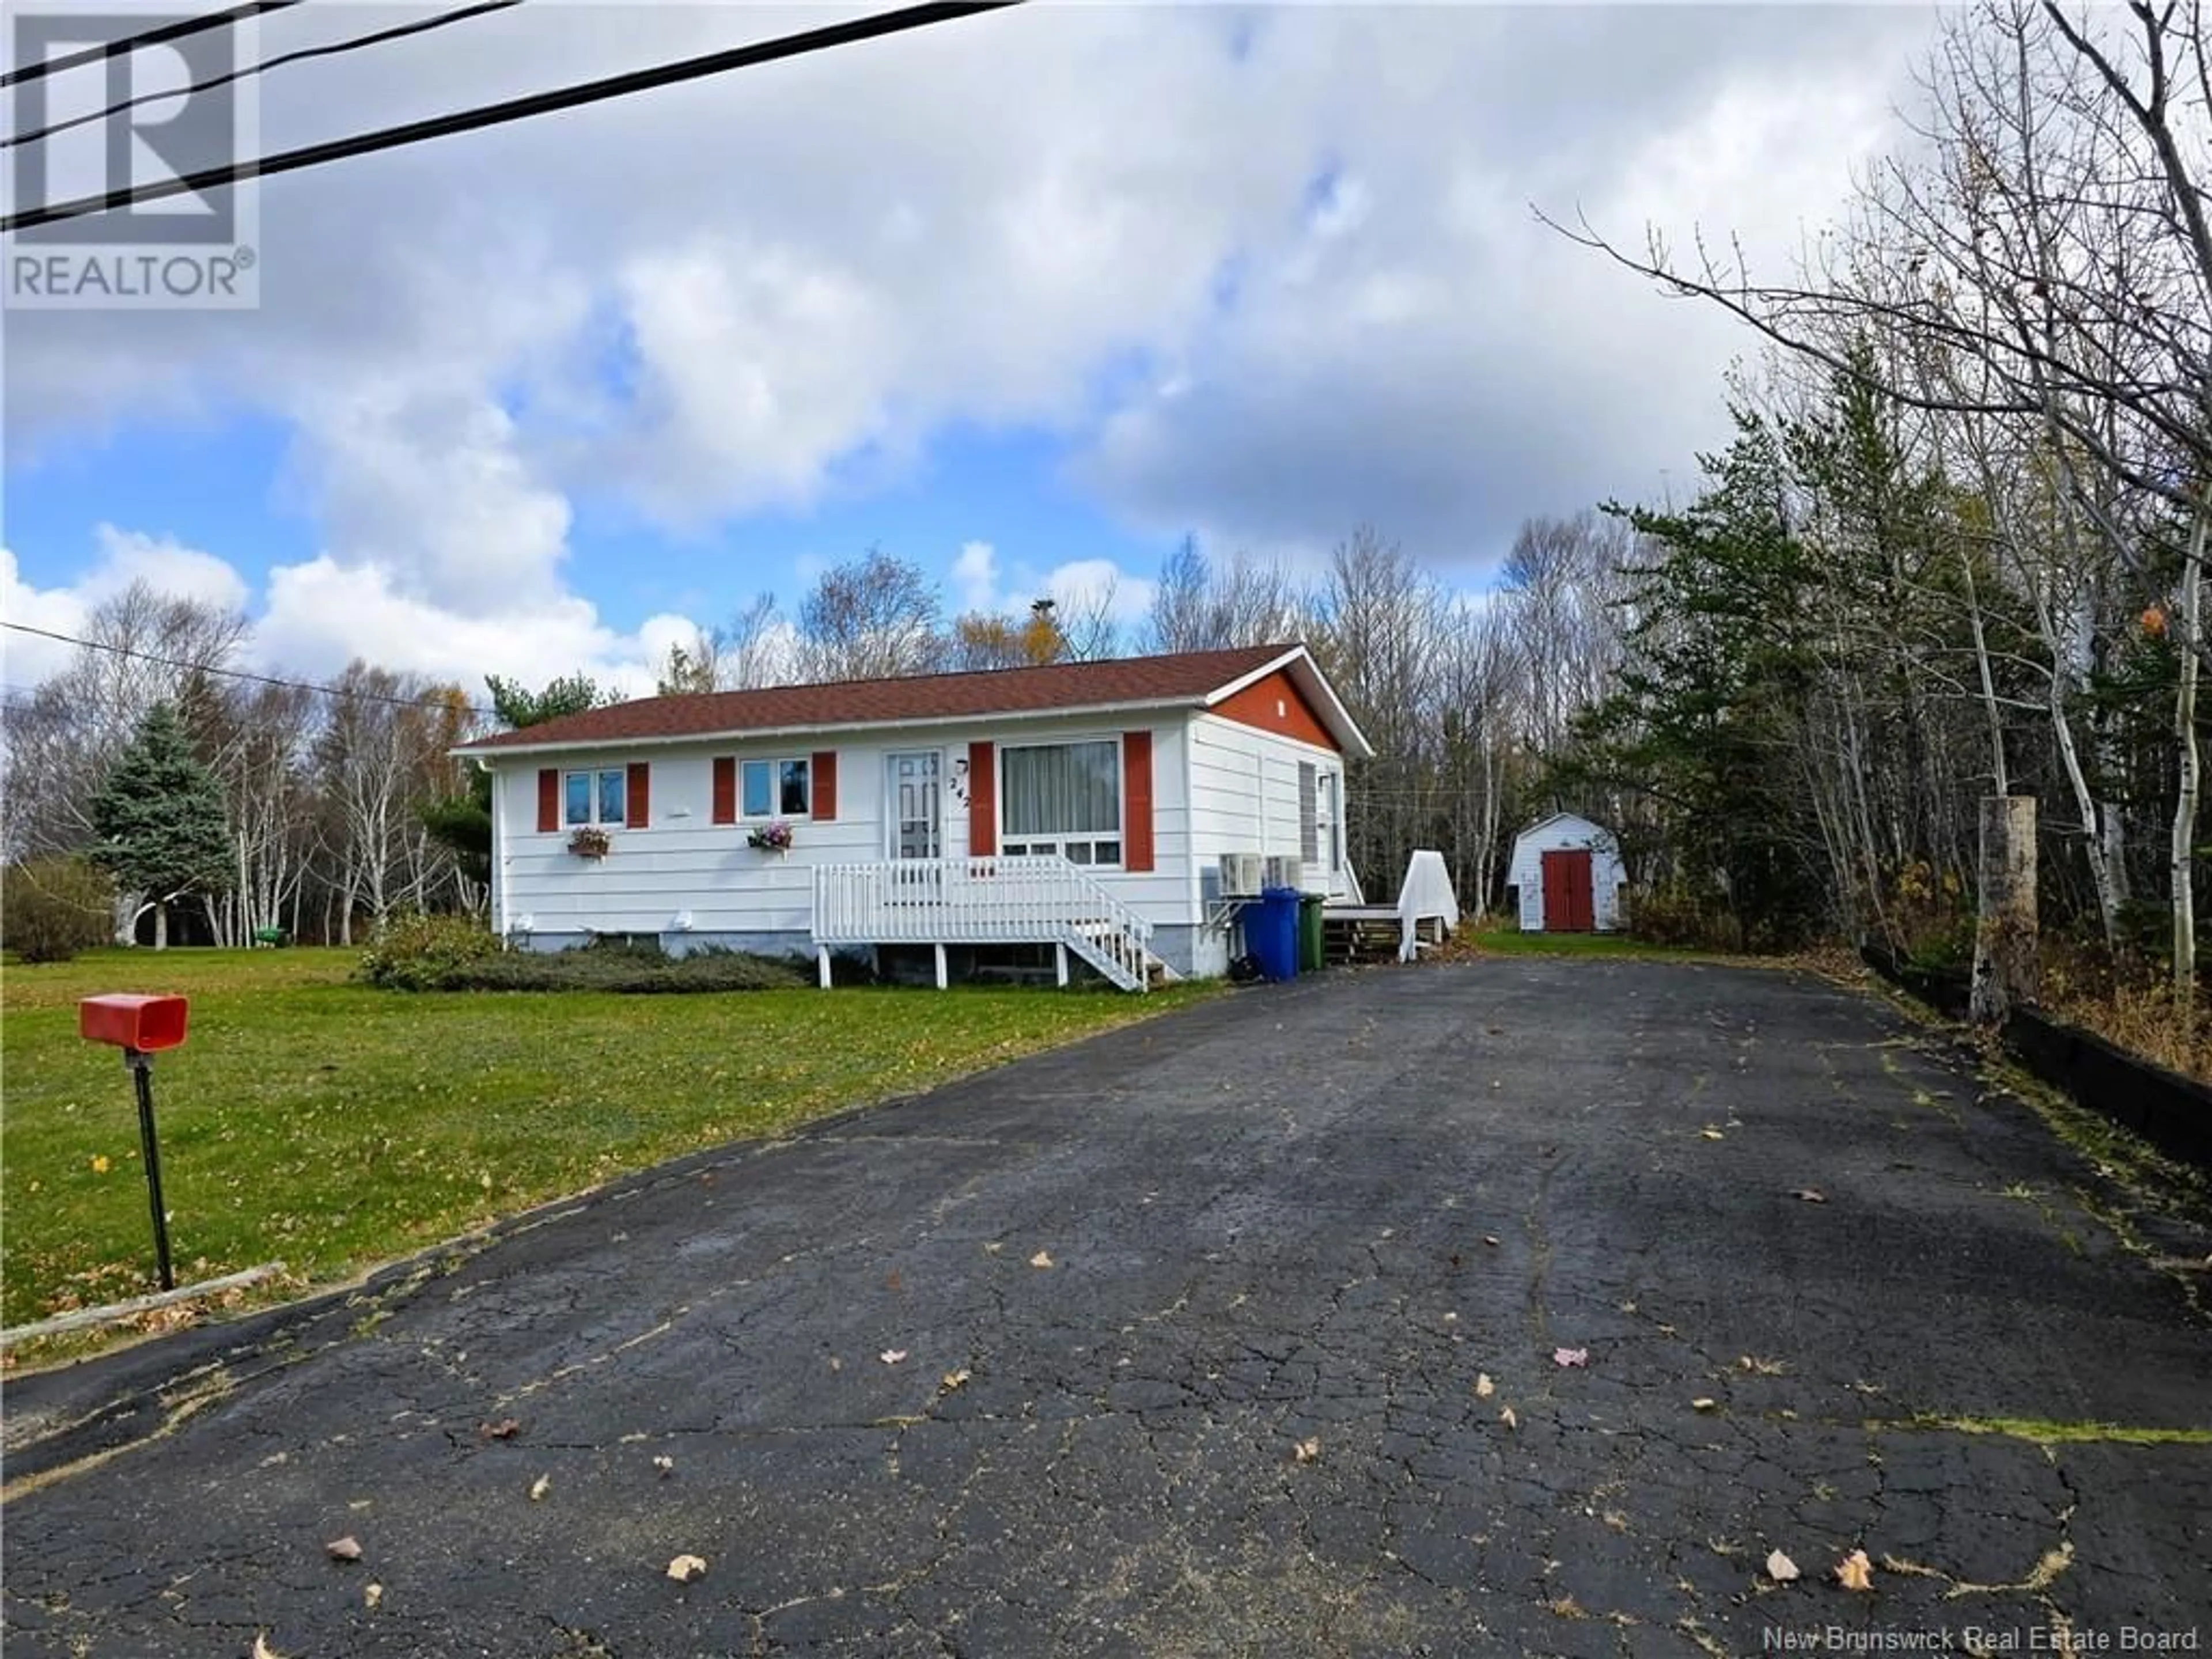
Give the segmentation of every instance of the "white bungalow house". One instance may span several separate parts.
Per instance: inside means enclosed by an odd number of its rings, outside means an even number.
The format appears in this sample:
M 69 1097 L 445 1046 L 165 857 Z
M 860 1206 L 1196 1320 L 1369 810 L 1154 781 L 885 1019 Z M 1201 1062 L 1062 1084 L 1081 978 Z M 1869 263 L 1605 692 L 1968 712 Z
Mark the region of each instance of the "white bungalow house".
M 1558 812 L 1522 830 L 1516 837 L 1507 876 L 1508 889 L 1516 890 L 1519 928 L 1523 932 L 1611 932 L 1620 925 L 1626 876 L 1617 842 L 1609 831 L 1575 813 Z
M 493 921 L 498 932 L 534 948 L 557 949 L 605 934 L 656 935 L 673 954 L 705 945 L 816 957 L 826 985 L 832 952 L 933 946 L 937 980 L 945 981 L 947 952 L 1015 945 L 1050 958 L 1064 982 L 1071 953 L 1123 988 L 1141 988 L 1157 976 L 1220 975 L 1242 949 L 1243 908 L 1267 880 L 1356 902 L 1359 885 L 1343 854 L 1344 762 L 1373 752 L 1304 647 L 1291 644 L 1187 654 L 635 700 L 484 738 L 456 750 L 493 773 Z

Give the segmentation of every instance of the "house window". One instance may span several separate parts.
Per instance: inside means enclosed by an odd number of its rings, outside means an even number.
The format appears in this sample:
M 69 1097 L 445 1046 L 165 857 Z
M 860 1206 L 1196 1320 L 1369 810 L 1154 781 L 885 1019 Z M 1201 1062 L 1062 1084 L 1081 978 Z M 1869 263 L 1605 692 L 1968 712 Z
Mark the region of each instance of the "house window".
M 1003 852 L 1008 856 L 1058 854 L 1078 865 L 1117 866 L 1122 861 L 1121 763 L 1118 743 L 1108 739 L 1072 744 L 1002 748 L 1000 754 Z
M 593 824 L 618 826 L 625 822 L 625 772 L 622 768 L 594 771 L 570 771 L 564 775 L 564 823 L 568 826 Z
M 742 815 L 746 817 L 806 817 L 811 809 L 811 763 L 806 758 L 775 760 L 749 760 L 742 763 Z

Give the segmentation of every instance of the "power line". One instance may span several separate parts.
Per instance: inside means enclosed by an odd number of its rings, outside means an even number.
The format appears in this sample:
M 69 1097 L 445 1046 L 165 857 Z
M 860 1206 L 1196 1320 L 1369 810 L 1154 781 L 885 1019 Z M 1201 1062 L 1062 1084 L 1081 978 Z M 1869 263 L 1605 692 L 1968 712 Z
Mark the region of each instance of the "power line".
M 414 708 L 453 707 L 451 700 L 434 694 L 409 697 L 257 674 L 250 672 L 177 659 L 104 641 L 86 639 L 7 620 L 0 627 L 55 641 L 196 673 L 203 673 L 272 687 Z M 475 715 L 496 719 L 495 712 L 465 701 L 461 706 Z
M 137 34 L 88 47 L 77 52 L 11 70 L 0 76 L 0 89 L 119 57 L 139 48 L 163 44 L 218 28 L 229 27 L 264 14 L 282 10 L 301 3 L 303 0 L 252 0 L 228 10 L 173 21 Z
M 481 0 L 480 3 L 342 40 L 292 51 L 178 89 L 146 93 L 94 112 L 14 135 L 0 143 L 1 149 L 48 138 L 79 126 L 109 119 L 141 106 L 210 90 L 296 63 L 346 53 L 428 32 L 521 4 L 523 0 Z
M 1025 0 L 935 0 L 925 3 L 630 72 L 243 161 L 11 214 L 0 221 L 2 234 L 183 194 L 191 194 L 523 119 L 1000 9 L 1024 3 Z

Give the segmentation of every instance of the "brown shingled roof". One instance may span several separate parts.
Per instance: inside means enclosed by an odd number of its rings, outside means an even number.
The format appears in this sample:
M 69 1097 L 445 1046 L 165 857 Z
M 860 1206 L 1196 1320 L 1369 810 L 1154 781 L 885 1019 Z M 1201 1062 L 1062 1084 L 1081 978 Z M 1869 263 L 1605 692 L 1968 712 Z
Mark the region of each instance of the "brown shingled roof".
M 1299 648 L 1291 643 L 1113 660 L 647 698 L 580 713 L 467 744 L 459 753 L 546 746 L 600 745 L 763 732 L 903 723 L 1179 702 L 1200 702 L 1210 695 Z

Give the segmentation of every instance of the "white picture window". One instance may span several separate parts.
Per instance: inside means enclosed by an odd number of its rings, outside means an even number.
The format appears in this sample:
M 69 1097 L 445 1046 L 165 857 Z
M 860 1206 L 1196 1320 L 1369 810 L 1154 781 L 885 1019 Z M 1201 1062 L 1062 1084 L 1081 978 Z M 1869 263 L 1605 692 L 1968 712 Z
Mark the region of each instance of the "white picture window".
M 741 765 L 741 815 L 746 818 L 807 817 L 811 811 L 811 762 L 805 758 L 775 760 L 746 760 Z
M 599 770 L 570 771 L 564 775 L 564 825 L 623 825 L 625 811 L 625 773 L 621 768 Z
M 1001 851 L 1008 856 L 1055 854 L 1085 866 L 1119 866 L 1123 859 L 1120 748 L 1116 740 L 1104 739 L 1066 744 L 1005 747 L 1000 750 Z

